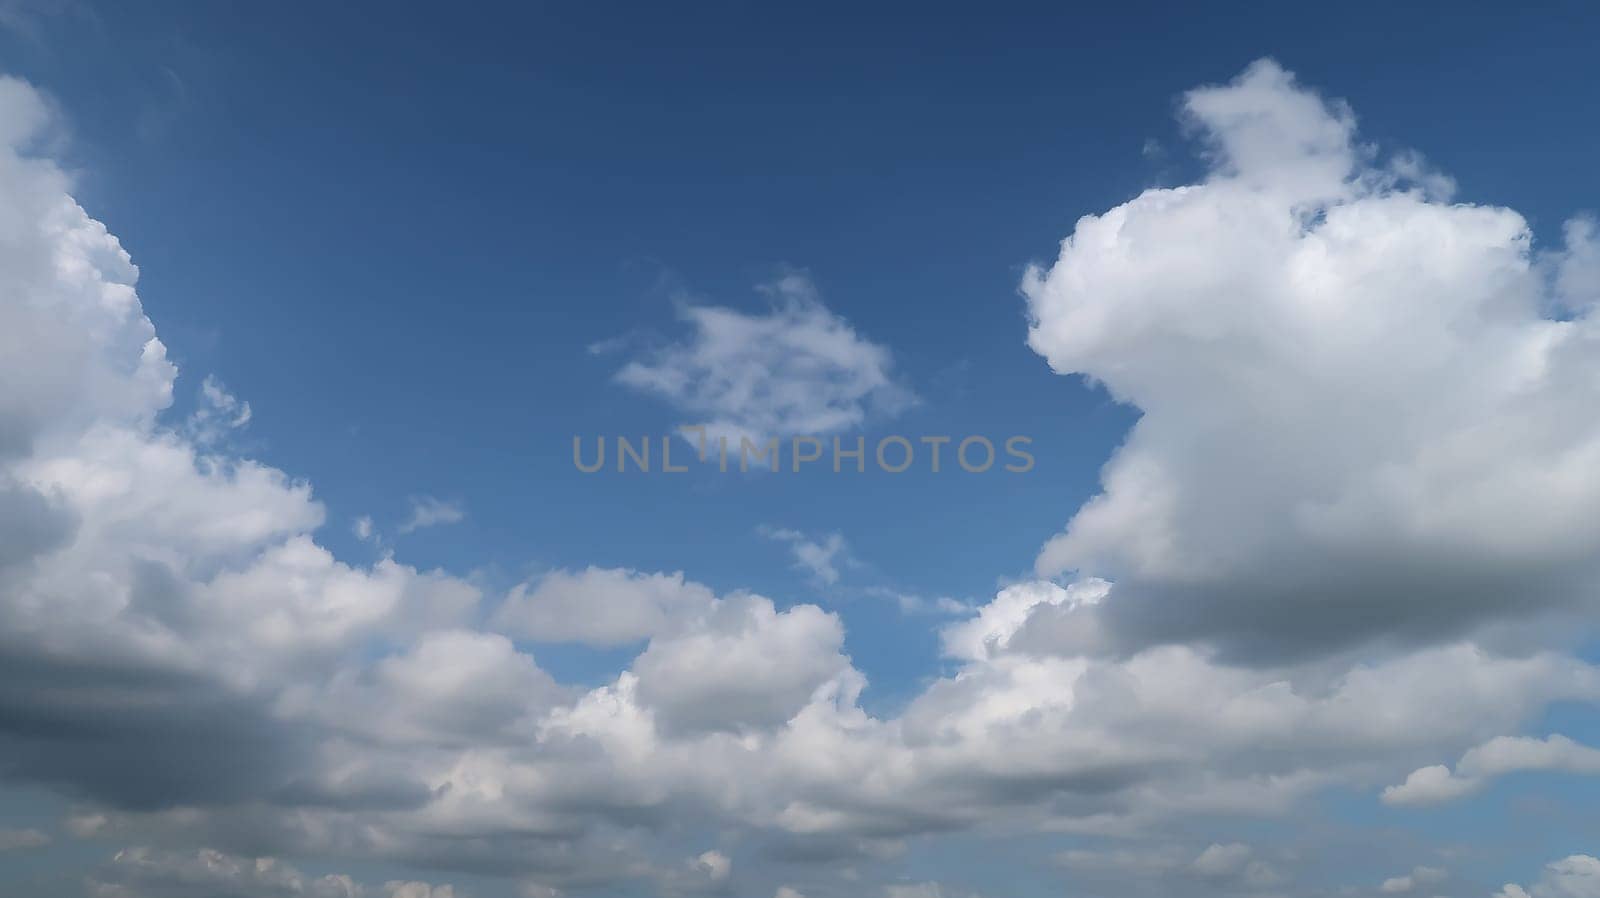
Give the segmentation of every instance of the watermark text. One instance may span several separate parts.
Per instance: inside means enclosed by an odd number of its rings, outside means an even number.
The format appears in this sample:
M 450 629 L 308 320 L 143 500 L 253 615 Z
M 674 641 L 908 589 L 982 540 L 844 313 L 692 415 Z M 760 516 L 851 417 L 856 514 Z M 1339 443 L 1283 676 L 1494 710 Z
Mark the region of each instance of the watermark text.
M 1035 467 L 1031 437 L 1016 434 L 996 441 L 982 435 L 883 436 L 870 444 L 866 437 L 796 435 L 788 438 L 711 435 L 703 425 L 680 427 L 680 435 L 572 437 L 573 465 L 582 473 L 687 473 L 693 466 L 706 467 L 722 473 L 766 470 L 775 472 L 830 471 L 834 473 L 866 473 L 870 470 L 896 475 L 916 469 L 937 473 L 946 471 L 1027 473 Z

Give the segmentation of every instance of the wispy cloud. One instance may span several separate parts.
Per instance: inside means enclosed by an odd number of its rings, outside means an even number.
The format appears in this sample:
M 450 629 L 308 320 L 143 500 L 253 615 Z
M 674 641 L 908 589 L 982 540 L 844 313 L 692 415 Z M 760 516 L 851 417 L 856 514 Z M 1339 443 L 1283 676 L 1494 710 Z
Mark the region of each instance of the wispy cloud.
M 685 304 L 679 314 L 692 330 L 686 338 L 631 361 L 615 375 L 618 383 L 668 401 L 688 417 L 684 426 L 704 426 L 709 438 L 725 437 L 735 445 L 741 437 L 760 442 L 773 437 L 841 432 L 861 426 L 872 414 L 895 414 L 915 402 L 915 395 L 895 378 L 890 350 L 861 336 L 848 322 L 824 306 L 814 285 L 803 272 L 788 272 L 758 289 L 772 302 L 766 314 L 751 314 L 724 307 Z
M 446 525 L 458 523 L 465 519 L 465 510 L 460 504 L 425 495 L 411 497 L 409 517 L 399 525 L 399 532 L 404 534 L 428 527 Z
M 36 829 L 0 829 L 0 853 L 35 849 L 49 845 L 52 840 L 48 834 Z
M 948 596 L 926 596 L 885 587 L 870 587 L 864 591 L 869 595 L 893 601 L 902 613 L 909 615 L 963 615 L 975 611 L 974 606 Z
M 758 533 L 767 538 L 787 545 L 793 557 L 795 567 L 806 572 L 818 584 L 832 586 L 840 580 L 839 566 L 852 563 L 846 542 L 840 533 L 833 532 L 815 538 L 794 529 L 763 526 L 758 528 Z
M 213 446 L 223 441 L 231 433 L 246 426 L 252 420 L 252 410 L 249 402 L 238 399 L 216 377 L 208 375 L 201 384 L 197 406 L 185 422 L 184 429 L 192 441 L 201 446 Z

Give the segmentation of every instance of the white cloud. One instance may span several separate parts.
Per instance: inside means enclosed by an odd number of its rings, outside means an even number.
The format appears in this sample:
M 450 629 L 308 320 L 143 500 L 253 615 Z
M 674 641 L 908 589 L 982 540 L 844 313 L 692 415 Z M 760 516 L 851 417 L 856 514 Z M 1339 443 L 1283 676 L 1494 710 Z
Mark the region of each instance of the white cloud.
M 1525 889 L 1515 884 L 1506 884 L 1494 898 L 1600 898 L 1600 859 L 1585 855 L 1574 855 L 1547 865 L 1539 881 Z
M 771 601 L 757 596 L 736 596 L 714 603 L 700 619 L 676 633 L 654 638 L 634 663 L 642 705 L 654 711 L 657 723 L 669 731 L 703 731 L 769 727 L 784 724 L 809 704 L 820 689 L 837 689 L 854 674 L 849 659 L 842 654 L 844 630 L 837 617 L 809 604 L 778 612 Z
M 388 898 L 458 898 L 452 885 L 443 885 L 437 886 L 415 881 L 409 882 L 394 881 L 385 884 L 383 888 L 384 895 Z
M 1381 799 L 1387 804 L 1400 806 L 1438 804 L 1476 792 L 1493 779 L 1519 771 L 1552 771 L 1583 775 L 1600 775 L 1600 750 L 1579 744 L 1561 735 L 1553 735 L 1543 739 L 1524 737 L 1498 737 L 1465 752 L 1453 771 L 1441 764 L 1414 770 L 1402 784 L 1385 788 Z
M 417 496 L 411 498 L 409 516 L 398 527 L 400 533 L 409 533 L 423 528 L 458 523 L 465 519 L 465 511 L 459 503 L 450 502 L 430 496 Z
M 1231 843 L 1227 844 L 1211 844 L 1193 862 L 1192 867 L 1195 872 L 1207 877 L 1224 877 L 1236 875 L 1249 861 L 1253 852 L 1250 846 L 1242 843 Z
M 688 859 L 675 868 L 658 871 L 655 876 L 656 894 L 675 896 L 681 895 L 732 894 L 730 886 L 733 873 L 733 862 L 727 855 L 715 848 Z
M 1552 269 L 1557 300 L 1565 310 L 1586 314 L 1600 304 L 1600 226 L 1593 217 L 1579 217 L 1567 222 L 1564 227 L 1565 251 L 1548 255 L 1543 261 Z
M 1109 593 L 1109 584 L 1102 581 L 1086 580 L 1064 587 L 1045 581 L 1029 581 L 1006 587 L 992 601 L 978 609 L 976 616 L 942 630 L 944 649 L 947 655 L 968 660 L 981 660 L 1007 649 L 1013 639 L 1039 607 L 1056 607 L 1072 611 L 1096 605 Z M 1094 632 L 1084 631 L 1076 648 L 1090 650 L 1096 639 Z M 1068 619 L 1093 623 L 1093 619 L 1087 614 L 1068 614 Z M 1066 640 L 1057 640 L 1057 645 L 1067 649 Z
M 868 587 L 863 591 L 868 595 L 891 599 L 902 613 L 910 615 L 921 615 L 925 614 L 955 616 L 965 616 L 974 611 L 974 607 L 950 596 L 941 596 L 929 597 L 885 587 Z
M 859 428 L 874 414 L 894 414 L 915 401 L 912 393 L 894 379 L 891 352 L 859 335 L 852 326 L 825 306 L 807 276 L 791 271 L 761 289 L 773 305 L 765 314 L 750 314 L 723 307 L 683 305 L 679 312 L 693 332 L 684 342 L 673 344 L 627 364 L 615 377 L 626 386 L 665 399 L 687 416 L 686 426 L 704 426 L 708 440 L 725 438 L 734 453 L 745 436 L 759 445 L 772 437 L 827 434 Z
M 1560 291 L 1534 260 L 1528 223 L 1512 209 L 1437 202 L 1358 142 L 1351 110 L 1302 88 L 1281 67 L 1263 60 L 1229 84 L 1189 92 L 1183 110 L 1213 150 L 1213 171 L 1202 183 L 1149 191 L 1102 214 L 1080 218 L 1052 266 L 1030 270 L 1022 286 L 1033 319 L 1028 342 L 1058 373 L 1082 375 L 1142 414 L 1104 471 L 1102 489 L 1042 551 L 1037 571 L 1101 577 L 1115 583 L 1120 600 L 1107 606 L 1110 630 L 1125 645 L 1202 639 L 1241 659 L 1318 656 L 1375 642 L 1421 643 L 1587 601 L 1600 581 L 1600 522 L 1590 512 L 1600 498 L 1600 425 L 1589 412 L 1600 397 L 1600 317 L 1546 318 Z M 1578 226 L 1554 267 L 1576 272 L 1593 246 Z M 1417 176 L 1414 156 L 1398 170 Z
M 520 584 L 511 591 L 495 615 L 496 625 L 505 631 L 534 641 L 573 642 L 604 646 L 640 641 L 667 630 L 682 616 L 695 615 L 712 606 L 715 594 L 703 585 L 687 580 L 682 573 L 664 574 L 591 567 L 579 572 L 555 570 L 530 583 Z
M 410 646 L 361 670 L 342 670 L 325 683 L 296 684 L 284 690 L 277 707 L 281 714 L 322 720 L 330 730 L 394 745 L 419 744 L 479 748 L 527 738 L 537 727 L 541 715 L 572 696 L 505 637 L 462 629 L 428 631 Z
M 209 447 L 218 444 L 232 432 L 247 425 L 253 416 L 250 405 L 234 396 L 213 376 L 207 376 L 202 383 L 197 406 L 185 423 L 186 436 L 199 446 Z
M 1434 765 L 1415 770 L 1408 776 L 1403 784 L 1386 787 L 1381 797 L 1384 803 L 1392 805 L 1417 805 L 1436 804 L 1462 797 L 1476 790 L 1480 785 L 1477 781 L 1455 778 L 1447 766 Z
M 116 239 L 70 198 L 68 177 L 51 162 L 20 156 L 19 151 L 50 125 L 50 107 L 25 83 L 5 76 L 0 79 L 0 191 L 7 199 L 0 213 L 0 271 L 5 272 L 5 301 L 0 303 L 0 381 L 8 385 L 0 394 L 0 458 L 22 456 L 55 435 L 69 436 L 94 423 L 149 424 L 170 402 L 175 369 L 141 309 L 133 288 L 138 272 Z
M 1283 877 L 1269 864 L 1255 857 L 1257 851 L 1242 842 L 1230 842 L 1226 844 L 1208 845 L 1188 868 L 1197 876 L 1206 879 L 1247 888 L 1271 888 L 1283 883 Z
M 1408 874 L 1402 876 L 1389 878 L 1381 883 L 1380 891 L 1385 894 L 1407 894 L 1426 886 L 1436 885 L 1446 879 L 1448 872 L 1440 868 L 1417 866 Z
M 241 857 L 210 849 L 191 851 L 170 851 L 144 847 L 124 849 L 88 877 L 88 893 L 95 898 L 280 898 L 362 898 L 370 892 L 348 875 L 336 874 L 313 878 L 274 858 Z M 456 898 L 450 886 L 431 888 L 421 883 L 405 884 L 391 883 L 380 891 L 389 898 Z
M 713 882 L 721 882 L 728 879 L 732 871 L 732 862 L 727 856 L 716 850 L 711 850 L 702 854 L 696 859 L 695 866 L 704 871 Z
M 850 562 L 850 555 L 843 536 L 835 531 L 818 538 L 814 538 L 794 529 L 765 527 L 758 528 L 759 533 L 767 538 L 787 544 L 793 555 L 796 567 L 807 572 L 814 581 L 821 585 L 830 586 L 839 582 L 838 564 Z

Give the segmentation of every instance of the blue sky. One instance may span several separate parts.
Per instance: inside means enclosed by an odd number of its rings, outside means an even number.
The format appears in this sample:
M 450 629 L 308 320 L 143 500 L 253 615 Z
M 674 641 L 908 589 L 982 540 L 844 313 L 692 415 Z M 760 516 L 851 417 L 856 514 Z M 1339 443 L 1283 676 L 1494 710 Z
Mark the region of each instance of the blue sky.
M 1598 265 L 1581 214 L 1595 206 L 1595 13 L 1576 3 L 1520 15 L 1495 7 L 958 7 L 305 4 L 0 4 L 0 70 L 20 87 L 6 153 L 70 173 L 69 193 L 138 264 L 137 299 L 177 372 L 170 399 L 111 399 L 27 355 L 76 362 L 71 334 L 14 323 L 18 418 L 0 417 L 34 454 L 0 459 L 27 515 L 28 565 L 98 572 L 128 604 L 114 623 L 46 574 L 8 584 L 7 626 L 59 655 L 0 654 L 40 690 L 0 702 L 1 870 L 45 894 L 146 895 L 205 849 L 295 865 L 305 880 L 232 882 L 240 895 L 313 894 L 312 876 L 436 884 L 397 898 L 555 894 L 984 896 L 1194 894 L 1488 894 L 1510 881 L 1532 897 L 1600 895 L 1600 868 L 1545 866 L 1595 854 L 1595 725 L 1585 450 L 1582 336 L 1538 337 L 1559 317 L 1583 324 Z M 583 474 L 572 465 L 572 438 L 661 436 L 706 416 L 809 434 L 771 411 L 630 383 L 624 369 L 724 376 L 696 341 L 693 310 L 711 307 L 786 333 L 814 323 L 851 359 L 843 373 L 886 378 L 859 401 L 831 399 L 827 380 L 776 374 L 767 385 L 861 417 L 821 436 L 1027 435 L 1037 463 L 1029 472 Z M 162 717 L 115 727 L 76 765 L 44 763 L 33 703 L 110 640 L 156 653 L 133 613 L 158 569 L 185 603 L 239 610 L 251 633 L 273 633 L 286 584 L 330 582 L 282 642 L 317 643 L 320 604 L 347 610 L 395 582 L 397 627 L 363 620 L 326 657 L 285 659 L 196 610 L 157 615 L 172 639 L 270 663 L 194 661 L 220 711 L 181 719 L 204 731 L 266 733 L 260 781 L 153 802 L 106 784 L 151 745 L 170 753 L 186 730 Z M 444 800 L 436 728 L 473 748 L 549 730 L 602 698 L 627 706 L 630 675 L 659 727 L 659 747 L 605 774 L 513 765 L 493 775 L 592 785 L 505 811 L 503 832 Z M 754 740 L 777 766 L 795 684 L 818 688 L 926 773 L 864 812 L 831 780 L 795 797 L 729 761 L 727 796 L 677 765 L 688 736 Z M 1213 746 L 1197 760 L 1135 749 L 1211 738 L 1119 718 L 1115 688 L 1041 700 L 1037 684 L 1147 682 L 1197 684 L 1187 702 L 1246 734 L 1285 689 L 1306 707 L 1254 746 Z M 194 461 L 127 475 L 155 509 L 220 468 L 226 483 L 139 538 L 94 525 L 105 501 L 83 470 L 139 456 L 74 423 L 69 399 L 143 447 L 177 439 Z M 338 734 L 310 708 L 445 707 L 512 681 L 554 695 L 533 711 L 373 723 L 383 733 Z M 317 826 L 471 831 L 467 845 L 342 837 L 332 849 L 272 814 L 337 806 L 349 815 Z M 1330 245 L 1325 268 L 1234 207 L 1234 189 L 1269 197 Z M 718 691 L 712 658 L 747 655 L 800 671 L 757 697 Z M 500 863 L 549 814 L 595 805 L 561 824 L 580 863 Z M 396 671 L 469 658 L 505 664 L 443 699 Z M 413 822 L 372 822 L 352 791 L 398 795 L 421 782 L 437 791 Z M 1456 762 L 1454 800 L 1381 798 L 1415 771 Z M 1368 700 L 1372 717 L 1437 739 L 1335 730 L 1336 709 Z M 658 621 L 578 636 L 549 607 Z M 1219 195 L 1215 219 L 1154 208 L 1182 184 Z M 70 592 L 87 604 L 67 636 L 26 615 Z M 1301 290 L 1340 314 L 1279 320 L 1270 294 Z M 395 753 L 357 778 L 342 751 L 365 738 Z M 974 753 L 962 762 L 916 753 L 921 727 Z M 1036 779 L 966 786 L 965 774 L 1032 763 Z M 773 643 L 718 643 L 735 611 Z M 131 379 L 134 332 L 96 344 Z M 1509 360 L 1525 350 L 1554 374 L 1530 388 Z M 1027 757 L 1000 761 L 967 744 L 973 729 Z M 1127 687 L 1154 721 L 1185 702 Z M 1364 688 L 1364 675 L 1402 683 L 1393 707 Z M 702 707 L 756 709 L 722 727 L 700 721 Z M 1482 689 L 1462 696 L 1435 684 L 1433 664 Z M 1122 208 L 1133 223 L 1097 245 L 1094 228 Z M 1000 736 L 1004 706 L 1043 729 Z M 905 807 L 922 789 L 973 809 Z M 43 259 L 53 250 L 18 240 L 5 259 Z M 241 458 L 289 478 L 248 484 Z M 754 359 L 761 371 L 793 362 L 782 346 Z M 1558 734 L 1576 747 L 1498 743 Z M 206 845 L 179 811 L 225 835 Z M 868 746 L 834 748 L 871 772 Z M 1115 730 L 1114 748 L 1075 741 Z
M 1482 201 L 1507 204 L 1551 228 L 1574 211 L 1569 180 L 1539 173 L 1580 171 L 1600 137 L 1581 115 L 1592 73 L 1573 14 L 1510 18 L 1493 9 L 1385 11 L 1381 30 L 1346 8 L 1201 15 L 1178 8 L 957 10 L 705 10 L 487 8 L 457 16 L 423 4 L 290 11 L 176 4 L 152 10 L 99 6 L 27 18 L 31 34 L 7 33 L 7 68 L 48 90 L 70 115 L 68 160 L 82 171 L 81 197 L 126 243 L 144 273 L 141 295 L 186 370 L 212 372 L 256 409 L 255 454 L 314 483 L 336 524 L 361 514 L 398 522 L 409 494 L 448 496 L 471 509 L 467 522 L 403 546 L 414 563 L 521 573 L 526 567 L 601 564 L 691 570 L 710 584 L 793 591 L 778 549 L 751 536 L 756 523 L 845 533 L 860 555 L 905 590 L 976 598 L 1029 567 L 1035 548 L 1094 490 L 1096 473 L 1132 417 L 1018 350 L 1026 327 L 1015 289 L 1023 264 L 1046 257 L 1079 216 L 1198 170 L 1172 111 L 1177 93 L 1269 54 L 1352 102 L 1368 137 L 1422 148 Z M 671 335 L 677 295 L 749 309 L 781 265 L 809 270 L 831 308 L 895 352 L 899 368 L 928 402 L 895 424 L 929 433 L 1027 433 L 1039 443 L 1041 463 L 1025 483 L 989 479 L 875 480 L 847 488 L 583 478 L 568 464 L 571 434 L 658 433 L 672 422 L 659 406 L 610 383 L 614 363 L 584 350 L 607 337 Z M 599 506 L 632 514 L 550 513 Z

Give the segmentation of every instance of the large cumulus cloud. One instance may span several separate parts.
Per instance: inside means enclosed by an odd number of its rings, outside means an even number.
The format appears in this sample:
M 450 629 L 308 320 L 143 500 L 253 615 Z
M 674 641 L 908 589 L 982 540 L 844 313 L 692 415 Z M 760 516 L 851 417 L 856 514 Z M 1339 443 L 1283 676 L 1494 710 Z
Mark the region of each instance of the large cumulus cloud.
M 1565 250 L 1539 255 L 1526 221 L 1511 209 L 1447 202 L 1448 180 L 1427 174 L 1413 154 L 1386 162 L 1357 138 L 1353 114 L 1301 87 L 1278 65 L 1263 60 L 1228 85 L 1190 91 L 1182 108 L 1211 151 L 1212 171 L 1202 183 L 1148 191 L 1111 211 L 1081 218 L 1053 265 L 1031 271 L 1023 285 L 1032 317 L 1028 343 L 1058 372 L 1087 376 L 1143 414 L 1104 472 L 1104 488 L 1038 556 L 1040 573 L 1072 571 L 1116 581 L 1119 600 L 1107 606 L 1122 635 L 1131 642 L 1203 637 L 1245 656 L 1290 656 L 1329 651 L 1380 636 L 1418 642 L 1458 635 L 1485 621 L 1586 602 L 1593 593 L 1600 536 L 1600 427 L 1593 416 L 1600 365 L 1600 326 L 1590 314 L 1596 290 L 1592 225 L 1569 225 Z

